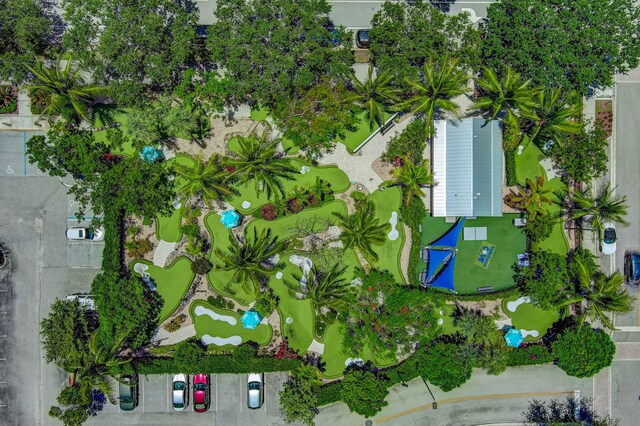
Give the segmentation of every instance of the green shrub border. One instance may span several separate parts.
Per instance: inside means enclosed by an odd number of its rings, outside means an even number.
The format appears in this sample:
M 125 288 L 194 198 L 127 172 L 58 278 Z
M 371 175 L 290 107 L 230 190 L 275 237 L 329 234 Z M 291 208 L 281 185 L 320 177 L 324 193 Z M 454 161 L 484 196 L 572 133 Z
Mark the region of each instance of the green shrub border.
M 506 180 L 507 186 L 517 186 L 516 166 L 515 155 L 515 150 L 504 150 L 505 166 L 505 170 Z
M 13 96 L 12 95 L 11 101 L 8 105 L 2 108 L 0 108 L 0 114 L 10 114 L 16 112 L 17 108 L 17 100 L 18 102 L 17 94 L 17 90 L 15 86 L 9 85 L 1 85 L 0 87 L 7 87 L 12 88 L 12 92 Z

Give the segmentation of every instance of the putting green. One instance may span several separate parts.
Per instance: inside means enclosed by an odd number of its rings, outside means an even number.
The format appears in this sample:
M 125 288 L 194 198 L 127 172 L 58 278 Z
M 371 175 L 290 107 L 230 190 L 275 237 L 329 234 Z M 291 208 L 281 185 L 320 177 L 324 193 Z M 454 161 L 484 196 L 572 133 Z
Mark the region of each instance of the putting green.
M 220 222 L 220 216 L 216 213 L 212 212 L 205 217 L 204 222 L 211 239 L 211 249 L 209 255 L 209 260 L 213 263 L 214 267 L 207 275 L 208 282 L 217 293 L 230 298 L 234 299 L 243 306 L 247 306 L 255 300 L 255 294 L 251 291 L 246 291 L 237 281 L 232 281 L 233 271 L 224 271 L 216 270 L 214 266 L 222 263 L 215 253 L 216 247 L 224 251 L 228 251 L 230 231 L 223 226 Z
M 368 120 L 365 119 L 365 111 L 356 114 L 359 121 L 354 130 L 346 132 L 344 138 L 339 138 L 338 142 L 342 143 L 347 149 L 351 153 L 378 128 L 371 129 Z M 384 112 L 383 117 L 385 122 L 391 117 L 392 113 Z
M 397 221 L 395 228 L 397 232 L 397 239 L 391 240 L 385 235 L 385 244 L 372 246 L 378 256 L 378 260 L 372 263 L 376 268 L 390 271 L 399 283 L 406 283 L 405 278 L 401 271 L 400 263 L 400 259 L 405 240 L 405 236 L 404 227 L 399 214 L 402 201 L 402 193 L 399 187 L 392 187 L 382 191 L 378 190 L 372 193 L 369 197 L 376 207 L 375 214 L 381 224 L 388 224 L 388 233 L 392 233 L 393 229 L 390 223 L 393 212 L 396 213 L 395 217 Z
M 271 228 L 273 236 L 278 236 L 279 240 L 285 240 L 299 236 L 296 227 L 306 224 L 313 219 L 317 219 L 314 230 L 316 232 L 321 232 L 327 229 L 327 225 L 326 220 L 331 220 L 333 224 L 337 218 L 331 213 L 336 212 L 346 214 L 347 210 L 346 204 L 341 200 L 335 200 L 316 208 L 308 208 L 299 213 L 285 216 L 272 221 L 267 221 L 263 219 L 258 219 L 251 221 L 247 227 L 247 235 L 252 235 L 254 227 L 259 233 L 264 229 Z
M 294 176 L 294 180 L 282 180 L 286 195 L 292 193 L 295 187 L 310 188 L 315 182 L 317 177 L 321 178 L 331 185 L 331 190 L 335 193 L 341 193 L 347 190 L 351 184 L 347 175 L 335 166 L 313 166 L 302 160 L 298 159 L 294 159 L 292 163 L 295 170 L 299 171 L 304 167 L 308 167 L 309 171 L 303 174 L 297 172 Z M 229 200 L 229 204 L 239 211 L 244 214 L 251 214 L 270 201 L 264 191 L 258 197 L 255 187 L 255 181 L 251 180 L 246 184 L 237 186 L 240 195 L 235 196 Z M 246 208 L 242 206 L 244 202 L 249 202 L 250 206 Z
M 272 327 L 266 323 L 265 319 L 253 330 L 245 329 L 240 321 L 241 315 L 233 311 L 217 308 L 202 300 L 196 300 L 190 305 L 189 309 L 190 315 L 193 320 L 197 336 L 200 338 L 206 334 L 212 337 L 229 338 L 235 336 L 242 338 L 242 342 L 253 341 L 261 345 L 266 345 L 271 341 L 272 335 Z M 208 349 L 230 349 L 237 345 L 228 344 L 220 346 L 213 344 L 209 344 Z M 230 324 L 232 323 L 234 318 L 236 324 Z M 213 320 L 212 316 L 218 318 Z
M 525 186 L 527 179 L 533 180 L 538 176 L 546 176 L 546 174 L 540 163 L 545 157 L 541 150 L 533 143 L 529 143 L 519 156 L 517 152 L 515 153 L 516 177 L 519 185 Z
M 157 291 L 165 301 L 159 317 L 161 322 L 168 318 L 178 307 L 182 299 L 191 285 L 195 276 L 191 269 L 191 260 L 186 257 L 179 257 L 171 264 L 165 268 L 159 267 L 150 262 L 143 260 L 136 261 L 131 265 L 132 271 L 135 264 L 141 263 L 148 266 L 147 272 L 157 287 Z
M 534 337 L 530 335 L 525 338 L 526 341 L 537 341 L 544 336 L 553 323 L 559 319 L 559 313 L 556 311 L 549 311 L 543 310 L 531 303 L 520 303 L 513 313 L 507 307 L 506 303 L 516 301 L 520 296 L 513 296 L 502 300 L 502 309 L 504 313 L 512 319 L 512 324 L 515 328 L 530 331 L 537 330 L 539 335 Z
M 179 208 L 174 210 L 170 216 L 158 216 L 156 223 L 158 240 L 159 239 L 170 242 L 179 242 L 182 238 L 182 234 L 181 225 L 182 221 L 183 207 Z M 195 164 L 195 160 L 189 156 L 183 155 L 177 155 L 177 156 L 167 161 L 168 165 L 178 164 L 190 167 Z M 175 175 L 175 186 L 176 190 L 184 184 L 183 180 L 179 176 Z M 183 204 L 186 200 L 182 200 Z

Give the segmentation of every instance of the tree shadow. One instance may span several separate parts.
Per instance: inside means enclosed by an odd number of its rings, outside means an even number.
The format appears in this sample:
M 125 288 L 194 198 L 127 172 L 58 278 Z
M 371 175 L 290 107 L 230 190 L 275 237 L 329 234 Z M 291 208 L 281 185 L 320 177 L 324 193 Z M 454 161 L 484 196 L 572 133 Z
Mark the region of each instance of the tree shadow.
M 447 13 L 450 11 L 451 5 L 457 0 L 429 0 L 430 3 L 435 7 L 439 9 L 443 12 Z

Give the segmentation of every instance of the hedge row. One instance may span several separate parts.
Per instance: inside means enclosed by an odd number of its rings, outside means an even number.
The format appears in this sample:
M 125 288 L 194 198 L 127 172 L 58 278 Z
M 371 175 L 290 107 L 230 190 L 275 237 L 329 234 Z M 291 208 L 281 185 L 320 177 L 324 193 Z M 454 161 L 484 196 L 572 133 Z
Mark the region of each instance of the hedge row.
M 102 270 L 106 272 L 111 272 L 115 271 L 119 272 L 121 276 L 125 277 L 129 274 L 125 264 L 124 253 L 125 255 L 124 247 L 125 237 L 124 215 L 120 212 L 107 208 L 104 212 L 103 222 L 104 234 L 104 244 L 102 264 Z
M 237 358 L 230 355 L 205 355 L 198 362 L 191 366 L 185 366 L 184 363 L 179 363 L 173 358 L 151 358 L 149 357 L 137 359 L 130 363 L 119 366 L 117 370 L 117 374 L 131 374 L 135 373 L 148 375 L 159 374 L 176 374 L 180 373 L 189 374 L 221 374 L 225 373 L 230 374 L 236 374 L 249 373 L 258 371 L 263 372 L 289 371 L 295 368 L 301 363 L 301 359 L 279 359 L 272 357 L 254 357 L 242 359 Z
M 402 219 L 409 227 L 411 231 L 411 243 L 408 270 L 409 283 L 416 286 L 420 285 L 419 279 L 418 268 L 421 259 L 420 255 L 421 245 L 421 236 L 420 227 L 423 219 L 426 215 L 427 211 L 421 199 L 413 196 L 408 207 L 403 203 L 400 208 L 400 214 Z
M 522 294 L 518 286 L 514 285 L 515 286 L 501 291 L 488 293 L 483 293 L 466 295 L 445 293 L 443 291 L 442 293 L 446 300 L 457 300 L 467 302 L 477 301 L 494 300 L 501 298 L 505 298 Z
M 504 150 L 505 162 L 505 168 L 506 180 L 507 186 L 513 186 L 517 185 L 516 167 L 515 154 L 515 150 Z
M 525 348 L 520 348 L 516 350 L 510 350 L 508 353 L 508 358 L 507 365 L 512 367 L 517 366 L 533 365 L 549 363 L 554 361 L 554 356 L 548 347 L 540 345 L 530 345 Z

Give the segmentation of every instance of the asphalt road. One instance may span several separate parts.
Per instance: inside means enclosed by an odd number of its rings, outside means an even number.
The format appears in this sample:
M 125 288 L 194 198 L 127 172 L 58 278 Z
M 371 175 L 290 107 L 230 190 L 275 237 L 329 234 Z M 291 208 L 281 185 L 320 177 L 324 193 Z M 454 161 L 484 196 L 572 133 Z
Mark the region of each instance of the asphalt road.
M 330 15 L 333 22 L 337 25 L 343 25 L 349 29 L 369 28 L 371 20 L 375 13 L 380 9 L 381 5 L 385 1 L 375 0 L 327 0 L 332 7 Z M 438 3 L 444 10 L 448 10 L 453 14 L 459 13 L 465 9 L 471 14 L 473 19 L 486 17 L 486 8 L 496 0 L 477 1 L 451 0 L 443 0 Z M 216 0 L 199 0 L 195 2 L 201 11 L 199 24 L 203 25 L 209 25 L 215 22 L 214 15 L 216 4 Z

